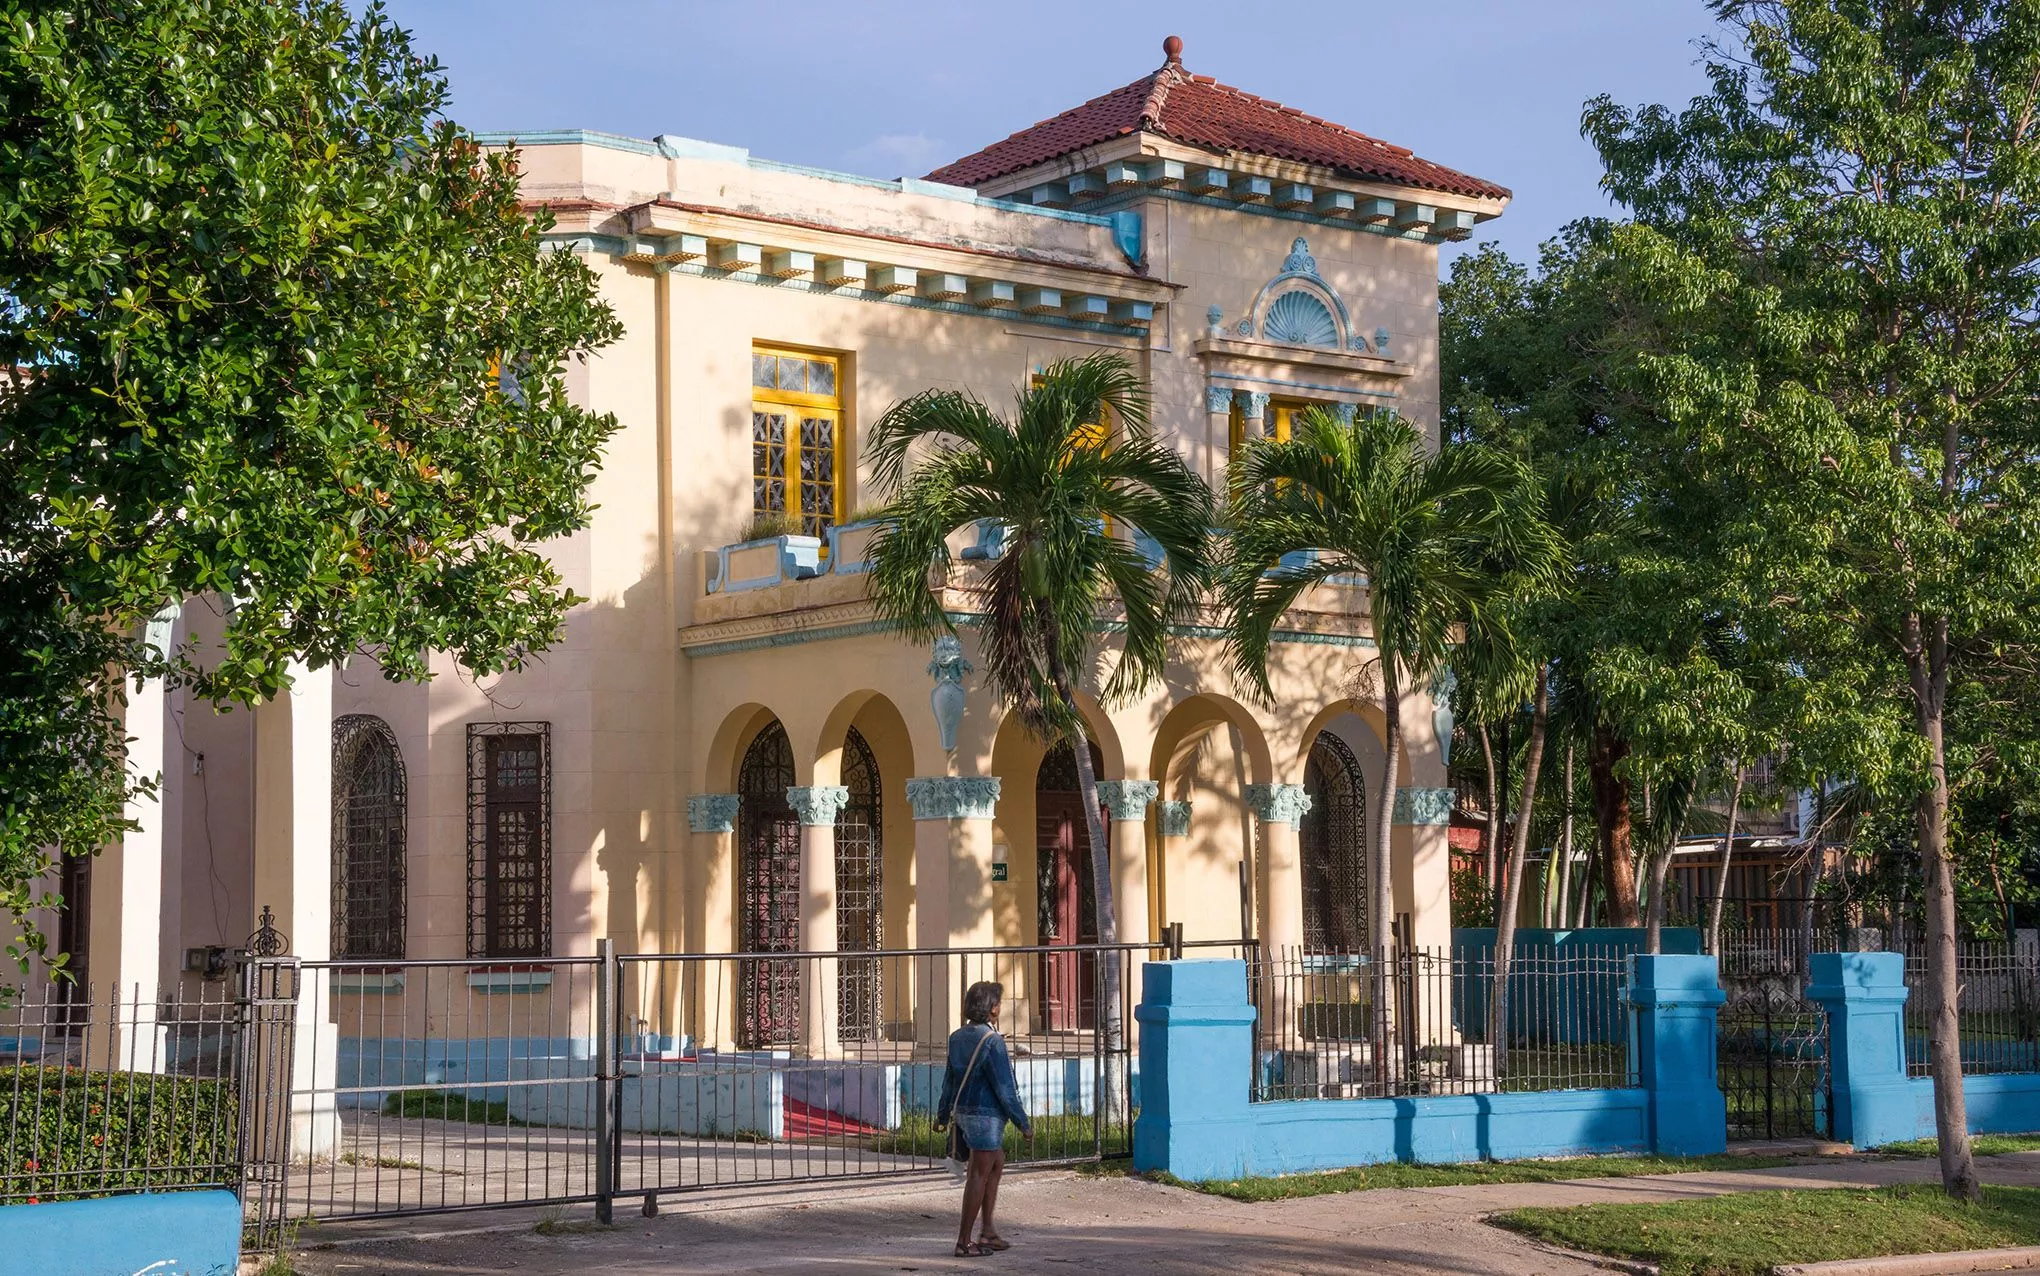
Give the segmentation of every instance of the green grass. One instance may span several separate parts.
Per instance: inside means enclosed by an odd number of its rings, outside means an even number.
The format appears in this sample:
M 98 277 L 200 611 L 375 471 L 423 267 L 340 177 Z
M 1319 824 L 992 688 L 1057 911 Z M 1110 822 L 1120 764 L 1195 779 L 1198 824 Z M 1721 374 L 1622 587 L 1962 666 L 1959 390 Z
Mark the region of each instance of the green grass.
M 1364 1190 L 1556 1181 L 1721 1170 L 1765 1169 L 1794 1163 L 1791 1158 L 1717 1155 L 1697 1157 L 1603 1156 L 1547 1160 L 1487 1161 L 1448 1165 L 1419 1165 L 1391 1163 L 1326 1172 L 1275 1176 L 1252 1176 L 1236 1180 L 1193 1183 L 1162 1174 L 1152 1176 L 1156 1181 L 1245 1202 L 1260 1202 Z
M 1663 1276 L 1757 1276 L 1781 1264 L 2040 1244 L 2040 1187 L 1985 1187 L 1980 1207 L 1952 1201 L 1935 1185 L 1911 1185 L 1876 1189 L 1741 1193 L 1662 1204 L 1633 1204 L 1521 1209 L 1495 1216 L 1490 1221 L 1541 1240 L 1584 1251 L 1659 1264 Z
M 1093 1117 L 1081 1115 L 1034 1117 L 1032 1123 L 1035 1136 L 1031 1148 L 1014 1127 L 1008 1125 L 1003 1143 L 1010 1161 L 1046 1160 L 1092 1155 L 1097 1144 Z M 904 1115 L 900 1128 L 867 1137 L 863 1144 L 875 1152 L 938 1158 L 946 1155 L 948 1134 L 934 1131 L 931 1118 L 923 1112 Z M 1123 1154 L 1129 1145 L 1125 1127 L 1111 1126 L 1105 1130 L 1104 1147 L 1107 1155 Z
M 1970 1142 L 1973 1155 L 1992 1156 L 2040 1150 L 2040 1134 L 1981 1134 L 1972 1136 Z M 1939 1157 L 1938 1139 L 1928 1138 L 1885 1145 L 1872 1150 L 1882 1154 L 1907 1157 Z
M 387 1116 L 436 1119 L 504 1127 L 522 1126 L 526 1123 L 511 1117 L 507 1103 L 487 1101 L 479 1098 L 440 1091 L 413 1090 L 387 1095 L 382 1113 Z

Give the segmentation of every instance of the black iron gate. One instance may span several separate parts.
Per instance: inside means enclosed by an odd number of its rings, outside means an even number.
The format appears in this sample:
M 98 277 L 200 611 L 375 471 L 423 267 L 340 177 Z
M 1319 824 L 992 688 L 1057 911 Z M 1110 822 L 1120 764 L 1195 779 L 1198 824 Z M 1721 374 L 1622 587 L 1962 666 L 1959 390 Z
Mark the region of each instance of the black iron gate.
M 1831 1130 L 1827 1022 L 1821 1007 L 1805 998 L 1805 968 L 1799 952 L 1754 947 L 1731 948 L 1722 955 L 1721 979 L 1726 998 L 1718 1017 L 1717 1075 L 1727 1106 L 1727 1137 L 1732 1141 L 1828 1137 Z

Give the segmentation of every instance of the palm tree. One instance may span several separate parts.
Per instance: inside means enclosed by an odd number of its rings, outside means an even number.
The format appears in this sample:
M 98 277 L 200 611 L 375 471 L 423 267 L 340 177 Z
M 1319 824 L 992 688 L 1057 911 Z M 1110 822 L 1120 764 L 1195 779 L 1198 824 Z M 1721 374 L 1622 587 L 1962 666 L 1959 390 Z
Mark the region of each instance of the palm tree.
M 1052 363 L 1019 393 L 1010 421 L 966 392 L 932 389 L 895 404 L 876 423 L 872 442 L 876 479 L 892 501 L 879 515 L 886 525 L 873 547 L 872 596 L 879 614 L 917 641 L 954 629 L 935 584 L 949 581 L 951 536 L 987 520 L 1003 525 L 1003 551 L 981 575 L 957 583 L 975 595 L 985 679 L 993 694 L 1044 744 L 1068 742 L 1074 755 L 1089 834 L 1099 942 L 1117 943 L 1116 912 L 1097 782 L 1077 701 L 1079 679 L 1098 665 L 1097 638 L 1109 630 L 1122 638 L 1100 697 L 1109 704 L 1136 695 L 1162 675 L 1171 619 L 1196 602 L 1210 579 L 1211 494 L 1191 468 L 1150 434 L 1148 391 L 1129 363 L 1115 354 Z M 1106 961 L 1106 1025 L 1115 1046 L 1122 1039 L 1118 962 Z
M 1359 573 L 1368 584 L 1381 706 L 1386 727 L 1380 813 L 1369 858 L 1369 943 L 1377 951 L 1387 948 L 1392 899 L 1389 869 L 1393 811 L 1403 747 L 1400 700 L 1406 687 L 1427 685 L 1442 667 L 1468 622 L 1503 619 L 1498 606 L 1509 573 L 1495 570 L 1496 562 L 1525 561 L 1547 554 L 1551 532 L 1540 516 L 1541 495 L 1524 467 L 1504 454 L 1476 445 L 1457 445 L 1433 457 L 1416 428 L 1390 412 L 1360 414 L 1347 424 L 1321 408 L 1303 412 L 1289 440 L 1255 439 L 1233 463 L 1228 549 L 1220 582 L 1236 676 L 1267 698 L 1269 691 L 1266 663 L 1273 630 L 1305 590 L 1334 577 Z

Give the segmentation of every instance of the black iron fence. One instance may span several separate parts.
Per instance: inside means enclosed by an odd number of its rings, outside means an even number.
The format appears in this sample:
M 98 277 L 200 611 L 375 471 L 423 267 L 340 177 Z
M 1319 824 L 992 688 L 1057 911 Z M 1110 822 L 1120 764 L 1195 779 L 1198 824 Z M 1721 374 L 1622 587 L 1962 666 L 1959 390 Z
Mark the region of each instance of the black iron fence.
M 274 1242 L 284 1220 L 280 1191 L 292 1117 L 287 1100 L 297 983 L 294 962 L 248 962 L 212 980 L 198 980 L 153 994 L 40 979 L 0 989 L 0 1206 L 42 1203 L 143 1191 L 219 1188 L 235 1191 L 244 1201 L 250 1243 L 258 1247 Z
M 1256 960 L 1250 970 L 1250 990 L 1259 1011 L 1253 1097 L 1258 1100 L 1513 1092 L 1619 1087 L 1629 1084 L 1622 986 L 1626 981 L 1628 948 L 1572 946 L 1517 949 L 1504 973 L 1490 950 L 1405 948 L 1376 954 L 1285 951 Z
M 460 961 L 304 963 L 310 1044 L 292 1091 L 299 1136 L 285 1194 L 291 1216 L 334 1219 L 546 1203 L 594 1202 L 603 1216 L 617 1197 L 640 1198 L 649 1213 L 659 1196 L 698 1189 L 903 1174 L 940 1167 L 947 1140 L 933 1125 L 950 1032 L 960 1024 L 964 991 L 981 980 L 1005 987 L 999 1020 L 1034 1137 L 1008 1136 L 1013 1160 L 1062 1163 L 1128 1155 L 1137 1097 L 1132 1076 L 1140 962 L 1167 952 L 1240 956 L 1240 945 L 1191 944 L 1172 949 L 1130 944 L 802 953 L 614 955 L 512 964 Z
M 1958 1038 L 1963 1074 L 1970 1075 L 2040 1072 L 2040 944 L 2034 944 L 2031 932 L 2011 941 L 1965 941 L 1957 944 Z M 1909 993 L 1905 1007 L 1905 1042 L 1909 1076 L 1931 1076 L 1929 1044 L 1937 998 L 1928 975 L 1927 951 L 1923 945 L 1909 945 L 1905 951 L 1904 977 Z

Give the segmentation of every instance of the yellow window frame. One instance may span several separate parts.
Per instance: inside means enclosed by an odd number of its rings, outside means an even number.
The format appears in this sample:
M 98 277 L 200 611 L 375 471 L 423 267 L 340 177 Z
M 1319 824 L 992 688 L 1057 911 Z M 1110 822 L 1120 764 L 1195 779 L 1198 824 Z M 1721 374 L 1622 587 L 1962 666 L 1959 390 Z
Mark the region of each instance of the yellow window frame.
M 830 425 L 832 444 L 830 498 L 832 508 L 820 517 L 823 528 L 841 523 L 847 506 L 847 481 L 850 450 L 843 409 L 843 358 L 835 353 L 754 342 L 752 352 L 754 360 L 761 356 L 824 364 L 830 368 L 835 392 L 830 394 L 757 386 L 754 361 L 752 396 L 753 413 L 782 411 L 787 418 L 782 476 L 786 506 L 783 511 L 766 511 L 753 504 L 753 517 L 778 512 L 805 523 L 810 513 L 805 507 L 806 497 L 801 484 L 801 424 L 803 420 L 826 420 Z M 764 477 L 757 473 L 754 453 L 751 476 L 754 484 Z

